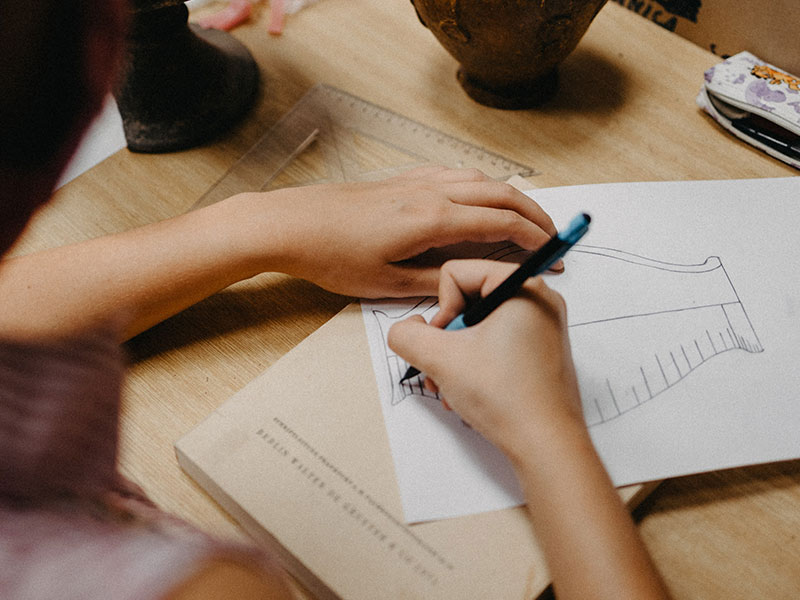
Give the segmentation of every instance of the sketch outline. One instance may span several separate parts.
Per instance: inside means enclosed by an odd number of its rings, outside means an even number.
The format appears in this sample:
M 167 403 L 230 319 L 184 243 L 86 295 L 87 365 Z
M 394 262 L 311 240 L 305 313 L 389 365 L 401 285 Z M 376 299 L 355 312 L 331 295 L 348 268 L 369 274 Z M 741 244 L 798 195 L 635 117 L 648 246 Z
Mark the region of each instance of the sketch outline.
M 658 349 L 622 375 L 610 375 L 602 382 L 593 381 L 590 390 L 605 389 L 604 395 L 586 393 L 586 385 L 580 385 L 584 414 L 589 427 L 608 422 L 633 410 L 671 389 L 713 358 L 734 350 L 742 350 L 750 354 L 763 352 L 764 348 L 720 257 L 711 255 L 701 262 L 685 264 L 662 261 L 613 248 L 580 244 L 573 247 L 570 256 L 614 261 L 607 264 L 630 265 L 622 268 L 646 268 L 666 279 L 672 286 L 681 276 L 681 284 L 693 291 L 686 305 L 657 308 L 648 312 L 639 307 L 632 312 L 592 319 L 579 317 L 568 324 L 571 339 L 585 337 L 582 331 L 603 326 L 630 327 L 633 319 L 649 319 L 649 323 L 661 321 L 660 327 L 691 338 L 692 342 L 668 339 L 667 350 Z M 437 399 L 438 395 L 424 388 L 421 375 L 401 384 L 397 384 L 408 365 L 386 346 L 386 336 L 392 323 L 414 314 L 428 314 L 439 305 L 435 296 L 419 299 L 413 306 L 394 316 L 379 308 L 371 309 L 372 317 L 376 320 L 384 342 L 386 365 L 391 384 L 392 393 L 389 403 L 394 407 L 409 397 L 424 397 Z M 487 259 L 504 260 L 528 253 L 515 245 L 506 245 L 486 255 Z M 691 303 L 705 294 L 711 298 L 719 298 L 719 302 Z M 572 346 L 578 366 L 581 341 Z M 697 323 L 709 323 L 703 330 L 693 338 Z M 637 369 L 639 374 L 638 381 L 630 383 Z M 620 378 L 629 383 L 619 383 Z

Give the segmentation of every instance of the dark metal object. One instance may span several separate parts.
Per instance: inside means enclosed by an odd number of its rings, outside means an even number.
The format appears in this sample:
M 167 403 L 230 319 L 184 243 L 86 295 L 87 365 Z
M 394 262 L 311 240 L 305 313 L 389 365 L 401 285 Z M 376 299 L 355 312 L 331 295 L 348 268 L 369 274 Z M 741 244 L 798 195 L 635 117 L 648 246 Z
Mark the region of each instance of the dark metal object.
M 182 0 L 131 0 L 132 17 L 128 36 L 123 75 L 114 93 L 121 114 L 128 147 L 131 151 L 157 153 L 187 149 L 208 141 L 232 127 L 248 112 L 257 97 L 259 77 L 258 68 L 250 52 L 230 34 L 217 30 L 204 30 L 188 23 L 188 10 Z

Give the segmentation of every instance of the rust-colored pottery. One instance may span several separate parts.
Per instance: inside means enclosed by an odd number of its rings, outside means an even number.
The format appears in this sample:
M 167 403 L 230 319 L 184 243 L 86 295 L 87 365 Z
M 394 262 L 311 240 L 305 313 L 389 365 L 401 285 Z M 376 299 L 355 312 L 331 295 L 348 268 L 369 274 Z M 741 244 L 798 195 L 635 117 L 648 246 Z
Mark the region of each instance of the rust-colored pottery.
M 539 105 L 551 97 L 557 89 L 557 66 L 573 51 L 606 0 L 411 0 L 421 21 L 444 47 L 459 63 L 457 78 L 468 95 L 481 104 L 504 109 L 522 109 Z

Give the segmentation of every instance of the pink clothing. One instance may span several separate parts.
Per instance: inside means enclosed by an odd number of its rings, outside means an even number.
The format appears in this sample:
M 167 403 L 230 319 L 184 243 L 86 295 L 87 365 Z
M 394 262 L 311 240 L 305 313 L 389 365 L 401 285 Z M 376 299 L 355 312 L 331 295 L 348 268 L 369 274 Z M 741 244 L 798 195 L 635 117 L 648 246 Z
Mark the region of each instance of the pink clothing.
M 157 509 L 136 486 L 124 479 L 116 469 L 118 411 L 123 373 L 123 353 L 109 332 L 66 342 L 39 345 L 0 341 L 0 596 L 3 600 L 70 599 L 159 599 L 209 559 L 226 557 L 265 566 L 265 557 L 253 549 L 222 543 Z

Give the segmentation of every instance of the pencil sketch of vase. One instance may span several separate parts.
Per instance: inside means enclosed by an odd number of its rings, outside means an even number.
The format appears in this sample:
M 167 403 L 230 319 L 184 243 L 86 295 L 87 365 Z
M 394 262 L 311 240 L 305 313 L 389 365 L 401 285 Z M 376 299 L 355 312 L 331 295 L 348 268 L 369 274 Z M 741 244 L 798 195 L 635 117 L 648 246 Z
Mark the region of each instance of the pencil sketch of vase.
M 569 303 L 569 335 L 581 393 L 584 416 L 589 427 L 616 419 L 663 395 L 700 370 L 705 370 L 725 356 L 735 355 L 744 356 L 761 353 L 764 349 L 720 257 L 709 256 L 698 262 L 689 264 L 662 261 L 612 248 L 576 244 L 568 257 L 569 265 L 566 272 L 548 281 Z M 371 312 L 379 327 L 386 350 L 385 365 L 391 384 L 391 405 L 396 406 L 410 397 L 438 397 L 425 388 L 421 376 L 399 383 L 409 365 L 388 347 L 386 341 L 391 324 L 414 314 L 430 317 L 439 309 L 436 297 L 427 297 L 402 310 L 391 310 L 377 306 Z M 520 261 L 530 254 L 516 247 L 504 247 L 488 255 L 486 259 Z M 569 302 L 578 296 L 582 302 Z
M 606 0 L 411 0 L 421 21 L 444 47 L 459 63 L 456 77 L 468 95 L 481 104 L 504 109 L 521 109 L 536 106 L 551 98 L 557 88 L 557 66 L 573 51 Z

